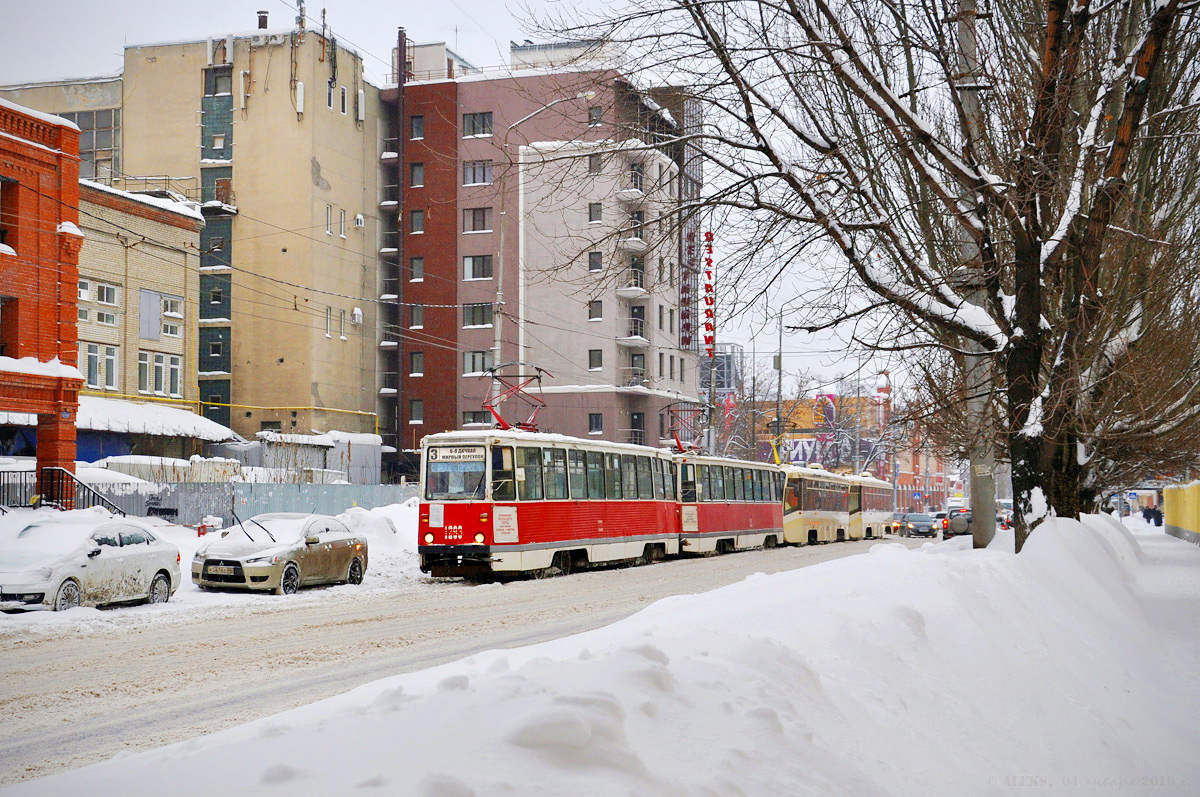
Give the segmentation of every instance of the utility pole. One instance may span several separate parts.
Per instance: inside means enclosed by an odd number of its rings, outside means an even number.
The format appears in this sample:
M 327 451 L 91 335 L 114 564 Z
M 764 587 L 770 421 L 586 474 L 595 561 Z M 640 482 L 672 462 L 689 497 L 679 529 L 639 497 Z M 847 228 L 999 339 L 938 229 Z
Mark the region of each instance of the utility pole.
M 756 461 L 758 456 L 757 437 L 757 382 L 756 378 L 757 374 L 756 343 L 752 337 L 752 353 L 751 360 L 752 380 L 749 415 L 750 425 L 748 436 L 753 452 L 752 457 Z
M 861 438 L 860 431 L 861 427 L 860 422 L 861 418 L 860 414 L 861 402 L 861 352 L 856 355 L 856 391 L 853 420 L 854 424 L 854 439 L 853 468 L 852 473 L 857 476 L 860 472 L 860 456 Z
M 991 358 L 978 343 L 969 339 L 966 343 L 965 369 L 966 410 L 976 433 L 969 450 L 972 517 L 971 527 L 974 548 L 985 548 L 995 536 L 995 465 L 991 427 L 988 410 L 992 393 Z M 976 149 L 983 125 L 979 95 L 981 89 L 976 26 L 978 15 L 976 0 L 960 0 L 956 26 L 961 60 L 958 90 L 966 121 L 968 146 Z M 969 302 L 982 307 L 986 300 L 980 250 L 975 241 L 963 231 L 962 257 L 971 286 Z M 965 197 L 969 206 L 978 206 L 978 199 L 969 188 Z
M 782 353 L 783 325 L 782 323 L 783 311 L 781 307 L 779 318 L 779 336 L 778 353 L 776 357 L 777 385 L 776 424 L 775 432 L 776 440 L 775 444 L 777 453 L 782 440 L 783 432 L 782 405 Z

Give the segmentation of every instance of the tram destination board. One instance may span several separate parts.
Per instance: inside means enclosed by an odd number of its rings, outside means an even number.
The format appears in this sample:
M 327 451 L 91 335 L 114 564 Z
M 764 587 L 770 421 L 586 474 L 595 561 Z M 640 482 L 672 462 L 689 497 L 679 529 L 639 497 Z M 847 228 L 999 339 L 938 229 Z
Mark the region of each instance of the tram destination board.
M 429 448 L 428 457 L 430 461 L 451 462 L 478 462 L 485 461 L 485 450 L 483 446 L 449 447 L 438 446 Z

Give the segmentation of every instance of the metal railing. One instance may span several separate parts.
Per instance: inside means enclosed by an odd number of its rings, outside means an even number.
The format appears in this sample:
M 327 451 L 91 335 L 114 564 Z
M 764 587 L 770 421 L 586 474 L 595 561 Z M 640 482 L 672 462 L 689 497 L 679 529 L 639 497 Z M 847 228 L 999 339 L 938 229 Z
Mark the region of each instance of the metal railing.
M 648 377 L 645 367 L 626 367 L 622 369 L 621 383 L 623 387 L 638 387 L 648 385 Z
M 630 318 L 628 326 L 628 337 L 640 337 L 645 338 L 645 320 L 640 318 Z
M 399 203 L 401 196 L 401 190 L 399 185 L 389 184 L 381 187 L 380 202 L 394 202 Z
M 79 479 L 67 469 L 55 466 L 43 467 L 40 474 L 35 471 L 0 471 L 0 503 L 6 506 L 24 506 L 49 505 L 63 510 L 82 509 L 100 506 L 125 517 L 126 511 L 111 499 Z
M 641 268 L 630 268 L 628 271 L 628 279 L 626 287 L 645 288 L 645 271 Z

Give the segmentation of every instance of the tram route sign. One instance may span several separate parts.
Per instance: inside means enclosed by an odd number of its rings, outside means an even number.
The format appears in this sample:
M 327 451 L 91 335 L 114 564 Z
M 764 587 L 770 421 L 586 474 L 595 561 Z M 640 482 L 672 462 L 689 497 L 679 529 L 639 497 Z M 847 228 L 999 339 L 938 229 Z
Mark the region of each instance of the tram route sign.
M 485 461 L 485 450 L 482 446 L 459 447 L 439 447 L 430 447 L 427 458 L 431 461 L 450 462 L 480 462 Z

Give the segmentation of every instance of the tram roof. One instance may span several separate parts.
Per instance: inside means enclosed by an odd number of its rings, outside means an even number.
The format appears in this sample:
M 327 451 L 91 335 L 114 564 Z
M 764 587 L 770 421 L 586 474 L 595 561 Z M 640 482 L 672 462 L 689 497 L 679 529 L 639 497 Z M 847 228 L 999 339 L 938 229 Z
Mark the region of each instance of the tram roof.
M 844 474 L 837 474 L 822 468 L 804 467 L 792 465 L 785 468 L 786 472 L 789 477 L 794 476 L 804 476 L 840 482 L 847 482 L 860 478 Z
M 435 433 L 425 436 L 421 442 L 422 447 L 442 443 L 476 443 L 501 442 L 534 444 L 539 443 L 575 446 L 590 449 L 618 450 L 642 455 L 675 453 L 668 449 L 634 444 L 622 443 L 598 439 L 592 440 L 551 433 L 533 432 L 515 429 L 506 430 L 491 428 L 480 430 L 459 430 Z

